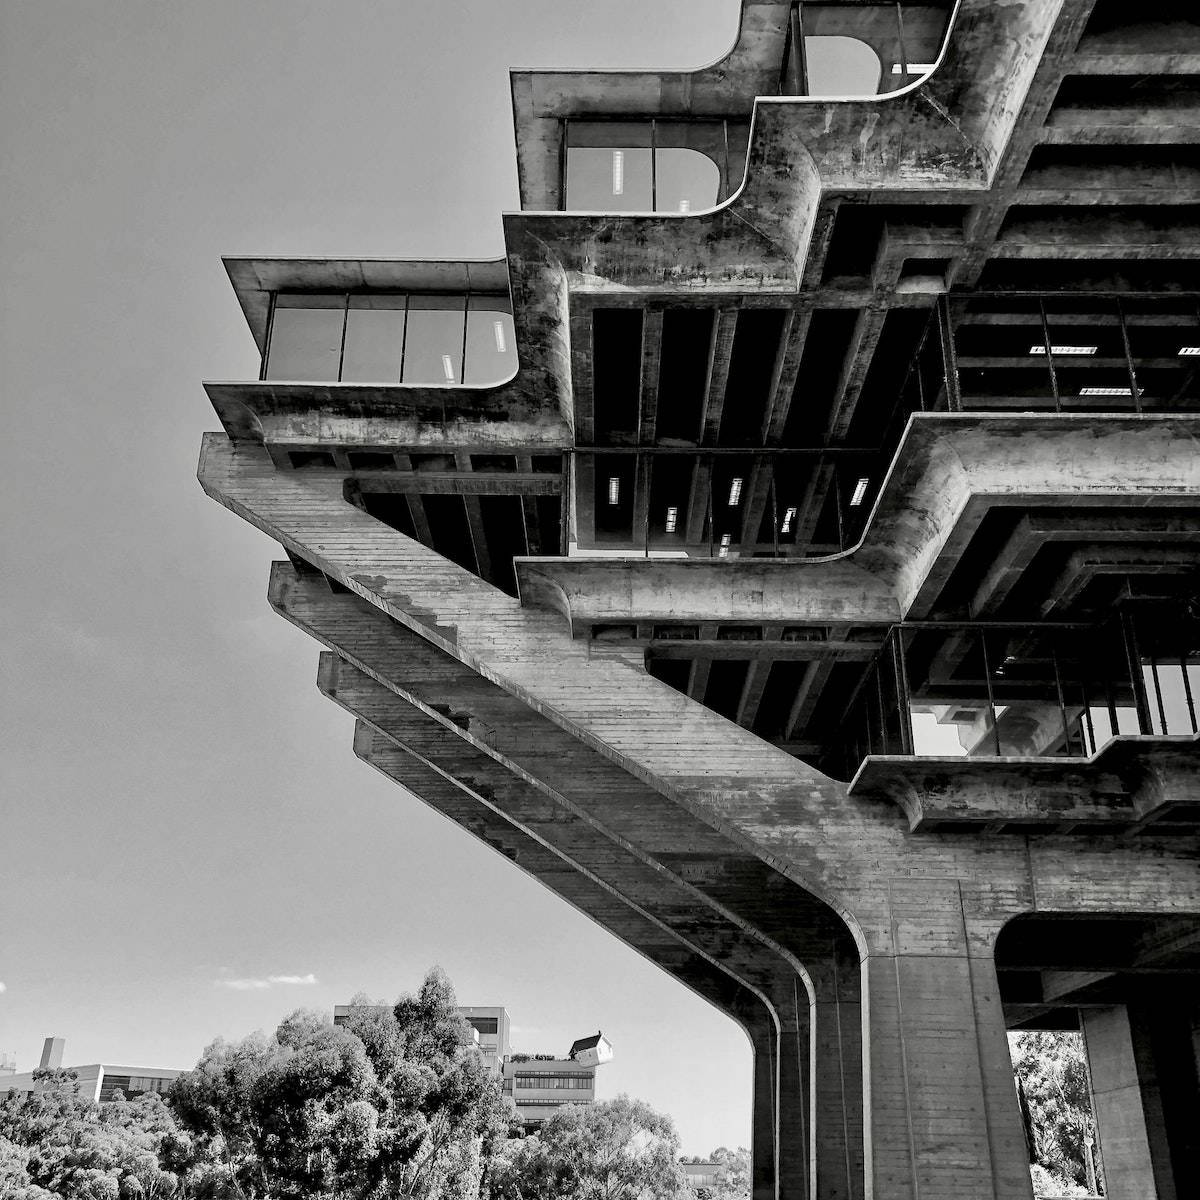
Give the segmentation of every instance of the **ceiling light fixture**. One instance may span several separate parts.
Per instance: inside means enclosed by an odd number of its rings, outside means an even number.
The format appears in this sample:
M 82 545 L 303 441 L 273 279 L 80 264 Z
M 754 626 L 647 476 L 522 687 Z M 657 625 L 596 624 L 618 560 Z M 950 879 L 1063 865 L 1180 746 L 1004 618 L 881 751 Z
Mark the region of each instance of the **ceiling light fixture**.
M 684 198 L 679 201 L 679 213 L 690 213 L 690 199 Z
M 493 322 L 493 332 L 496 349 L 498 353 L 505 353 L 507 348 L 506 335 L 504 325 L 500 319 Z
M 869 484 L 869 477 L 863 477 L 858 479 L 849 503 L 850 507 L 857 507 L 862 503 Z
M 1050 350 L 1051 354 L 1058 356 L 1083 356 L 1094 355 L 1099 348 L 1094 345 L 1051 345 Z M 1036 344 L 1030 347 L 1029 354 L 1045 356 L 1046 352 L 1046 346 L 1042 344 Z
M 451 383 L 455 382 L 455 375 L 453 363 L 449 355 L 443 354 L 441 357 L 443 371 L 446 381 Z
M 1178 352 L 1178 356 L 1200 356 L 1200 346 L 1185 345 L 1180 348 Z
M 740 501 L 743 485 L 743 477 L 734 477 L 731 483 L 728 500 L 728 506 L 736 506 Z
M 781 528 L 781 533 L 785 534 L 790 533 L 797 514 L 797 507 L 788 507 L 785 512 Z
M 898 75 L 908 74 L 910 75 L 927 73 L 933 70 L 936 64 L 930 63 L 907 63 L 907 72 L 903 63 L 894 63 L 891 68 L 891 75 Z
M 678 508 L 675 506 L 669 506 L 666 511 L 665 530 L 668 534 L 676 532 L 678 515 Z
M 718 555 L 721 559 L 727 557 L 731 542 L 731 533 L 726 533 L 721 536 Z
M 623 194 L 623 181 L 624 155 L 623 151 L 615 150 L 612 153 L 612 192 L 614 196 Z
M 1084 396 L 1094 396 L 1098 397 L 1109 396 L 1131 396 L 1133 391 L 1128 387 L 1121 388 L 1117 387 L 1084 387 L 1080 389 L 1079 395 Z M 1141 394 L 1144 389 L 1139 388 L 1137 393 Z
M 620 481 L 619 477 L 614 476 L 609 478 L 608 483 L 608 502 L 611 506 L 619 504 L 620 485 Z

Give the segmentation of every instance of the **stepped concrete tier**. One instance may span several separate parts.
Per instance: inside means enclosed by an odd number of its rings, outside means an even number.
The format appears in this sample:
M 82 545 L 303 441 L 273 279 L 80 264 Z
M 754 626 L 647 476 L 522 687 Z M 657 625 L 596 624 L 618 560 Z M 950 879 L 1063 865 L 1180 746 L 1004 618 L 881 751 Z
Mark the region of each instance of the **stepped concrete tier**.
M 264 360 L 259 380 L 206 384 L 224 431 L 205 438 L 199 476 L 207 493 L 285 548 L 269 584 L 272 607 L 323 645 L 317 685 L 356 718 L 355 755 L 487 843 L 743 1026 L 754 1052 L 753 1167 L 755 1200 L 1009 1200 L 1031 1196 L 1027 1145 L 1005 1039 L 1009 1029 L 1079 1029 L 1086 1039 L 1108 1195 L 1173 1200 L 1200 1190 L 1198 1043 L 1200 980 L 1200 20 L 1161 0 L 959 0 L 959 4 L 743 0 L 738 41 L 721 62 L 694 72 L 515 72 L 512 84 L 522 211 L 504 216 L 505 256 L 493 262 L 237 259 L 225 264 Z M 861 42 L 857 98 L 811 95 L 832 36 Z

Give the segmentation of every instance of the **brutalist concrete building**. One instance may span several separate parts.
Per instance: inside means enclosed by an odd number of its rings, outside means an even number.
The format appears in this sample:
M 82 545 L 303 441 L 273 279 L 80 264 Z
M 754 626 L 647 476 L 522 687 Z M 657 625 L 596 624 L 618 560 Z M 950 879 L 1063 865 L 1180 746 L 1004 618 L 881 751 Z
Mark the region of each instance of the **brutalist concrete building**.
M 935 0 L 918 4 L 743 0 L 738 40 L 723 60 L 693 72 L 521 72 L 511 76 L 522 211 L 504 215 L 505 257 L 495 262 L 237 259 L 227 269 L 264 361 L 259 380 L 207 385 L 224 430 L 205 439 L 199 477 L 211 496 L 284 546 L 269 592 L 277 612 L 324 644 L 317 684 L 358 719 L 354 753 L 459 823 L 740 1023 L 754 1045 L 754 1196 L 928 1200 L 1029 1197 L 1028 1157 L 1004 1034 L 1018 1028 L 1081 1028 L 1087 1042 L 1101 1155 L 1111 1197 L 1181 1197 L 1198 1193 L 1200 579 L 1200 22 L 1191 7 L 1166 0 Z M 864 97 L 810 95 L 829 38 L 854 38 L 875 67 Z

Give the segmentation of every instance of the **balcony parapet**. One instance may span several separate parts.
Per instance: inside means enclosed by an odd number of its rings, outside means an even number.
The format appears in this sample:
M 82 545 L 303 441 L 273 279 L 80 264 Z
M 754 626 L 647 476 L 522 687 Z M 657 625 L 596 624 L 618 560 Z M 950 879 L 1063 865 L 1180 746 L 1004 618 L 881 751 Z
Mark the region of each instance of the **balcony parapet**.
M 865 758 L 847 789 L 852 797 L 888 799 L 905 811 L 911 832 L 959 831 L 1047 833 L 1088 830 L 1112 835 L 1145 830 L 1159 834 L 1173 829 L 1194 834 L 1200 826 L 1200 737 L 1126 735 L 1114 739 L 1089 758 L 986 757 L 973 758 L 872 755 Z

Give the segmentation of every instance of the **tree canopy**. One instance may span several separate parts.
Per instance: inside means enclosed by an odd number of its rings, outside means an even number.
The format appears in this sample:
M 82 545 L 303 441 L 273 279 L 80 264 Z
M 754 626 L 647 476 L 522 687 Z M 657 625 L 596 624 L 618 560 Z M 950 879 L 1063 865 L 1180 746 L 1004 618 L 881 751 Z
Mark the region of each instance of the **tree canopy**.
M 1086 1062 L 1081 1036 L 1070 1032 L 1030 1031 L 1009 1036 L 1014 1070 L 1029 1113 L 1033 1144 L 1031 1152 L 1035 1189 L 1039 1194 L 1061 1196 L 1090 1194 L 1085 1143 L 1095 1137 Z
M 298 1200 L 328 1196 L 346 1200 L 409 1197 L 419 1200 L 450 1200 L 475 1194 L 484 1159 L 507 1131 L 509 1110 L 457 1010 L 453 990 L 445 975 L 435 967 L 415 995 L 403 995 L 392 1009 L 355 997 L 345 1027 L 333 1026 L 315 1014 L 299 1012 L 285 1019 L 271 1038 L 258 1034 L 231 1045 L 219 1040 L 206 1049 L 196 1069 L 180 1077 L 170 1090 L 170 1103 L 183 1129 L 195 1138 L 202 1152 L 224 1164 L 233 1193 L 248 1200 Z
M 588 1105 L 566 1105 L 548 1119 L 536 1134 L 510 1144 L 494 1166 L 490 1182 L 492 1200 L 674 1200 L 692 1196 L 678 1161 L 679 1139 L 672 1120 L 643 1102 L 623 1095 L 614 1100 Z

